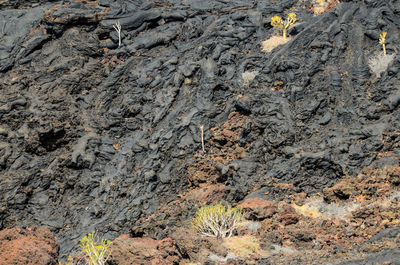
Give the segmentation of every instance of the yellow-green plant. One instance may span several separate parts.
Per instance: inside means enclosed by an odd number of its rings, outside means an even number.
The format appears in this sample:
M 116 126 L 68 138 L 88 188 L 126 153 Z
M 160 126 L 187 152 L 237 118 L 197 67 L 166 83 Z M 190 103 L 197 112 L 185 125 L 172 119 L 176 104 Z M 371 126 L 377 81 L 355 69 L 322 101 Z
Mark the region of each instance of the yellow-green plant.
M 72 265 L 73 263 L 72 264 L 73 260 L 71 256 L 69 256 L 68 259 L 64 264 L 65 265 Z M 59 265 L 63 265 L 59 260 L 58 264 L 59 262 Z
M 96 233 L 92 232 L 87 235 L 81 239 L 79 244 L 83 253 L 85 254 L 89 265 L 104 265 L 111 254 L 109 248 L 112 243 L 110 240 L 104 239 L 100 239 Z
M 380 35 L 379 39 L 379 43 L 382 45 L 384 53 L 385 56 L 386 54 L 386 48 L 385 44 L 387 32 L 382 32 Z
M 275 16 L 271 18 L 271 24 L 274 28 L 278 27 L 278 28 L 282 29 L 283 33 L 283 38 L 286 39 L 286 33 L 288 28 L 296 22 L 296 14 L 294 13 L 289 13 L 288 16 L 287 20 L 285 23 L 282 18 L 278 16 Z
M 243 213 L 239 209 L 229 206 L 225 206 L 220 203 L 216 203 L 218 204 L 207 206 L 203 206 L 197 210 L 195 217 L 192 220 L 192 228 L 199 233 L 205 236 L 217 237 L 219 238 L 230 237 L 238 226 L 243 218 Z

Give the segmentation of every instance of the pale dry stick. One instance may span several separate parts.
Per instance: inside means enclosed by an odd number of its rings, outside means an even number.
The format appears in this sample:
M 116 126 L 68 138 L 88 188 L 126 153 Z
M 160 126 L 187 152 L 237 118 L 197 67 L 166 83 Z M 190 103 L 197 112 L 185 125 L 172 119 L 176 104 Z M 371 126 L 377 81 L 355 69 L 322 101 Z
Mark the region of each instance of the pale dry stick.
M 121 25 L 119 20 L 114 26 L 113 24 L 114 29 L 117 31 L 119 40 L 119 44 L 118 47 L 122 46 L 121 45 Z
M 205 152 L 204 139 L 204 125 L 201 125 L 200 127 L 201 131 L 201 135 L 202 145 L 202 151 Z

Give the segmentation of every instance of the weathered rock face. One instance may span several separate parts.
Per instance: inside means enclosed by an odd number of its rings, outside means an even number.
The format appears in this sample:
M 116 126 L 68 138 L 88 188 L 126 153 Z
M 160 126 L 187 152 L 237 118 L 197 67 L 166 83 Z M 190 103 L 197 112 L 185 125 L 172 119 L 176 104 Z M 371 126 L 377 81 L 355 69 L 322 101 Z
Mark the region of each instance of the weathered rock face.
M 58 256 L 59 246 L 53 234 L 48 229 L 42 228 L 33 228 L 27 229 L 14 228 L 10 229 L 5 229 L 0 232 L 0 264 L 27 265 L 29 264 L 34 265 L 54 265 L 58 264 Z
M 375 164 L 380 165 L 399 163 L 400 95 L 400 61 L 398 55 L 378 80 L 368 68 L 368 59 L 382 48 L 378 44 L 379 33 L 388 31 L 387 53 L 397 53 L 396 45 L 399 41 L 400 5 L 398 1 L 345 1 L 329 12 L 316 17 L 295 1 L 238 1 L 190 0 L 186 1 L 102 0 L 97 1 L 39 1 L 36 5 L 21 1 L 0 1 L 0 229 L 17 226 L 45 225 L 60 237 L 62 253 L 68 253 L 81 237 L 89 231 L 97 230 L 107 238 L 113 238 L 135 226 L 147 226 L 153 237 L 162 238 L 181 220 L 189 218 L 192 212 L 177 212 L 166 228 L 161 223 L 171 216 L 158 214 L 157 209 L 176 200 L 189 188 L 211 183 L 225 185 L 225 190 L 214 196 L 235 203 L 247 198 L 282 199 L 287 196 L 289 183 L 291 193 L 315 194 L 337 183 L 344 174 L 355 175 L 364 167 L 374 163 L 379 153 L 392 153 Z M 290 11 L 296 12 L 298 21 L 290 32 L 293 40 L 267 54 L 261 51 L 259 43 L 275 33 L 269 22 L 273 15 L 285 15 Z M 122 26 L 122 45 L 118 48 L 118 35 L 113 26 L 118 20 Z M 258 73 L 253 81 L 243 81 L 242 74 L 249 71 Z M 201 126 L 204 126 L 205 154 L 202 153 Z M 145 221 L 148 216 L 155 216 L 156 227 Z
M 110 264 L 122 265 L 145 264 L 163 265 L 174 264 L 178 264 L 179 259 L 175 245 L 171 238 L 166 238 L 159 241 L 149 238 L 132 238 L 127 235 L 123 235 L 114 240 L 114 241 L 110 248 L 111 254 L 109 261 Z

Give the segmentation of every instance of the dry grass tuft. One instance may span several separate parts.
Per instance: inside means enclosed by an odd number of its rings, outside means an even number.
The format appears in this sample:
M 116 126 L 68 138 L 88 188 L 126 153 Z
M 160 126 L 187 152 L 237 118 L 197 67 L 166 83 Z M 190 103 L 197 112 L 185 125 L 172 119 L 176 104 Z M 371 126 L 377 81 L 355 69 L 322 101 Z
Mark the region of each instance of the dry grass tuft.
M 256 254 L 263 256 L 267 256 L 267 252 L 262 250 L 259 242 L 258 239 L 252 236 L 235 236 L 237 237 L 224 238 L 224 244 L 229 250 L 229 252 L 233 253 L 237 256 L 242 257 L 247 257 Z
M 395 56 L 395 54 L 387 54 L 381 53 L 379 54 L 369 59 L 369 60 L 368 64 L 371 70 L 376 76 L 378 78 L 380 78 L 382 73 L 384 73 L 387 69 L 388 65 L 392 62 Z
M 334 218 L 344 219 L 351 216 L 352 211 L 354 211 L 359 205 L 353 202 L 344 202 L 341 204 L 335 203 L 333 202 L 328 204 L 322 199 L 315 199 L 307 201 L 304 205 L 300 206 L 292 203 L 292 207 L 296 210 L 297 213 L 307 217 L 330 220 Z
M 258 71 L 247 71 L 242 73 L 243 85 L 247 87 L 250 85 L 250 84 L 259 73 Z
M 286 40 L 283 36 L 272 36 L 270 39 L 266 40 L 261 43 L 262 49 L 263 51 L 267 53 L 271 52 L 274 48 L 283 44 L 284 44 L 290 40 L 289 36 Z

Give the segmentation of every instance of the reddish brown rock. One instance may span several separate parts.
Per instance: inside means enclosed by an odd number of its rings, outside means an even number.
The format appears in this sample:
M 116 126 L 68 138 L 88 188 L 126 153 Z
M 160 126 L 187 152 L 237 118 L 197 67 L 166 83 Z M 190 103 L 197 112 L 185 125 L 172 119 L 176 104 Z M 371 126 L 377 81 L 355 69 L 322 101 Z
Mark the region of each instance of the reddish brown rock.
M 398 186 L 400 183 L 400 166 L 396 166 L 398 167 L 394 167 L 389 171 L 388 176 L 388 180 L 391 184 L 396 185 Z
M 289 205 L 284 205 L 280 211 L 280 216 L 279 221 L 284 225 L 296 224 L 299 220 L 299 216 L 293 207 Z
M 346 200 L 350 198 L 355 191 L 356 188 L 354 184 L 347 181 L 342 180 L 336 184 L 332 187 L 324 189 L 324 194 L 325 200 L 329 201 Z
M 277 204 L 274 202 L 268 201 L 261 198 L 249 198 L 239 205 L 237 206 L 242 209 L 246 212 L 245 217 L 248 219 L 257 220 L 261 220 L 272 217 L 277 211 Z
M 216 184 L 212 184 L 204 185 L 198 188 L 188 191 L 185 197 L 186 200 L 191 201 L 197 201 L 201 203 L 199 204 L 209 204 L 220 201 L 224 198 L 225 194 L 225 190 L 226 186 L 224 184 L 218 183 Z
M 8 264 L 17 265 L 57 265 L 59 246 L 52 233 L 47 228 L 35 228 L 23 229 L 17 228 L 7 229 L 0 231 L 0 265 L 10 265 Z
M 110 248 L 111 252 L 110 261 L 112 264 L 125 265 L 165 265 L 178 263 L 179 259 L 173 240 L 170 238 L 166 238 L 162 240 L 156 240 L 149 238 L 133 238 L 126 235 L 122 235 L 114 240 Z
M 214 237 L 205 237 L 200 235 L 196 233 L 192 230 L 185 227 L 181 227 L 176 230 L 172 236 L 182 257 L 185 259 L 181 261 L 181 264 L 187 264 L 191 262 L 195 263 L 204 264 L 208 261 L 210 253 L 222 257 L 224 257 L 229 254 L 227 249 L 224 245 L 222 240 Z

